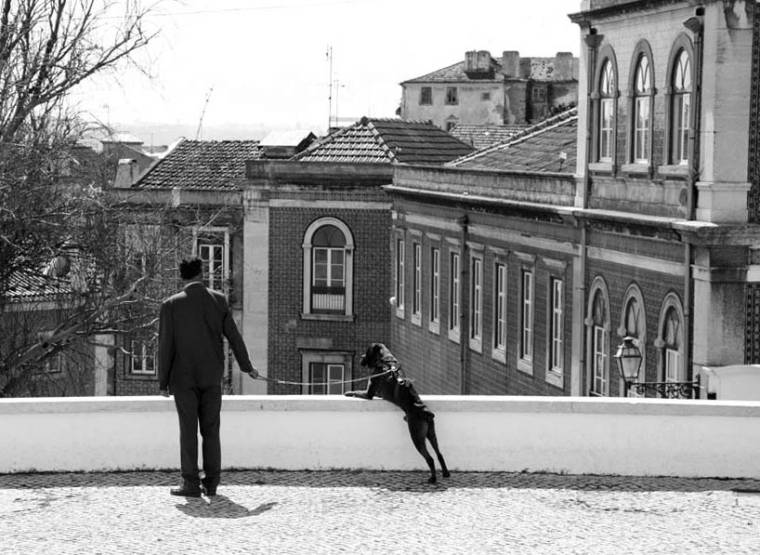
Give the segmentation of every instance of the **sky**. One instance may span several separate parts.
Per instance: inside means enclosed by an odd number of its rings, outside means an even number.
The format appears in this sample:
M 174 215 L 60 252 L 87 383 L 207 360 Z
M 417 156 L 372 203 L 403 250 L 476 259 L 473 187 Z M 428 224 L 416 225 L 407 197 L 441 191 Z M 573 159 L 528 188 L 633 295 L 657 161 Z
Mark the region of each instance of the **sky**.
M 566 16 L 580 10 L 580 0 L 545 0 L 529 2 L 510 0 L 171 0 L 161 2 L 146 23 L 159 34 L 135 59 L 143 71 L 129 66 L 99 77 L 76 90 L 74 98 L 84 112 L 99 121 L 139 135 L 145 142 L 166 143 L 179 136 L 208 139 L 259 138 L 269 130 L 308 129 L 321 134 L 326 130 L 330 113 L 344 124 L 364 116 L 393 117 L 401 99 L 401 82 L 463 60 L 467 50 L 489 50 L 495 58 L 505 50 L 518 50 L 522 56 L 548 57 L 565 50 L 579 55 L 580 31 Z M 328 48 L 332 51 L 332 72 L 327 54 Z M 332 102 L 328 101 L 332 82 Z

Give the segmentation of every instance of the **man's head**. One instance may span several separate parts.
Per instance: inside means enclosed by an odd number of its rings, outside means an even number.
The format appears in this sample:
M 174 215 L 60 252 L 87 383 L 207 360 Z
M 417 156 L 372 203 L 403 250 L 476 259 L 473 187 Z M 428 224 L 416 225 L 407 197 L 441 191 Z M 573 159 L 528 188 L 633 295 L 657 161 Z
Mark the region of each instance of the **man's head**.
M 188 259 L 184 259 L 180 262 L 179 269 L 181 278 L 186 281 L 197 280 L 202 277 L 202 262 L 198 257 L 193 257 Z

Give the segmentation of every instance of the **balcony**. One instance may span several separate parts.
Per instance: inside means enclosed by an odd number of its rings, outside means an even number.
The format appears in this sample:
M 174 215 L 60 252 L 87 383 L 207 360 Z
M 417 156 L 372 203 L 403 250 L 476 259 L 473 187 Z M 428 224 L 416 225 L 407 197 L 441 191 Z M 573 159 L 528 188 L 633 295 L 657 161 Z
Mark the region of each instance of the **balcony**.
M 168 496 L 168 488 L 177 484 L 178 434 L 173 402 L 159 397 L 0 399 L 0 534 L 3 552 L 18 553 L 337 553 L 535 553 L 708 552 L 758 552 L 760 540 L 759 402 L 515 397 L 424 397 L 436 414 L 438 438 L 453 475 L 429 486 L 421 458 L 413 451 L 401 413 L 386 402 L 323 396 L 225 397 L 222 420 L 224 474 L 218 497 L 189 499 Z

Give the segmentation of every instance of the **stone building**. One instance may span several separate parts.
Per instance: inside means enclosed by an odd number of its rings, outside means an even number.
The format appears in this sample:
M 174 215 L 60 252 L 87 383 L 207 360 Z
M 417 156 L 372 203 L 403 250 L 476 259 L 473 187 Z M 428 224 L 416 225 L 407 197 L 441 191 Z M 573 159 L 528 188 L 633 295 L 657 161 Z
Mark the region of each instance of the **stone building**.
M 643 355 L 641 381 L 692 382 L 701 367 L 758 362 L 760 351 L 758 184 L 760 29 L 755 1 L 587 0 L 570 19 L 579 25 L 582 38 L 577 114 L 563 114 L 559 119 L 441 168 L 397 167 L 393 185 L 385 189 L 392 196 L 396 306 L 391 328 L 393 347 L 426 393 L 481 393 L 583 395 L 621 395 L 624 389 L 612 356 L 624 336 L 632 336 Z M 574 127 L 575 144 L 567 142 L 570 128 Z
M 556 110 L 574 105 L 577 100 L 578 72 L 578 59 L 568 52 L 559 52 L 554 58 L 522 57 L 515 51 L 505 51 L 500 58 L 493 58 L 487 50 L 465 52 L 465 60 L 402 83 L 401 119 L 430 121 L 448 132 L 458 125 L 509 125 L 533 123 L 550 115 Z

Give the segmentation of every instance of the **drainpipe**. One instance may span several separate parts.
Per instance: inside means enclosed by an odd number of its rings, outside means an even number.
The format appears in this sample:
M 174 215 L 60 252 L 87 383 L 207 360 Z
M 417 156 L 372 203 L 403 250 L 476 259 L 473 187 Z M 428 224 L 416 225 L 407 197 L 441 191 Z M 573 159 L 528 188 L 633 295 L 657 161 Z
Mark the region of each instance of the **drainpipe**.
M 460 382 L 460 393 L 468 396 L 470 389 L 469 322 L 469 274 L 468 251 L 467 245 L 469 217 L 465 214 L 456 220 L 460 227 L 461 250 L 460 269 L 460 358 L 460 365 L 461 369 Z
M 604 36 L 597 33 L 597 29 L 592 27 L 583 39 L 588 49 L 587 67 L 586 132 L 586 147 L 584 159 L 583 175 L 581 197 L 581 209 L 586 210 L 589 204 L 589 197 L 591 189 L 591 179 L 589 167 L 593 145 L 593 120 L 594 107 L 592 99 L 595 70 L 597 59 L 598 49 L 603 40 Z M 581 228 L 579 282 L 576 286 L 581 300 L 581 311 L 576 317 L 581 330 L 580 349 L 578 356 L 578 365 L 580 377 L 579 391 L 575 392 L 580 395 L 586 395 L 585 361 L 586 357 L 586 333 L 585 318 L 586 296 L 587 237 L 587 222 L 585 218 L 581 218 L 580 222 Z
M 704 7 L 696 8 L 696 15 L 686 20 L 683 25 L 694 34 L 694 100 L 690 123 L 691 131 L 689 135 L 689 168 L 687 188 L 687 220 L 696 220 L 696 190 L 700 172 L 700 147 L 699 134 L 701 130 L 701 106 L 703 63 Z M 686 379 L 691 381 L 693 374 L 693 323 L 692 319 L 693 305 L 693 276 L 691 260 L 693 255 L 693 245 L 687 241 L 684 245 L 684 341 L 686 364 Z

